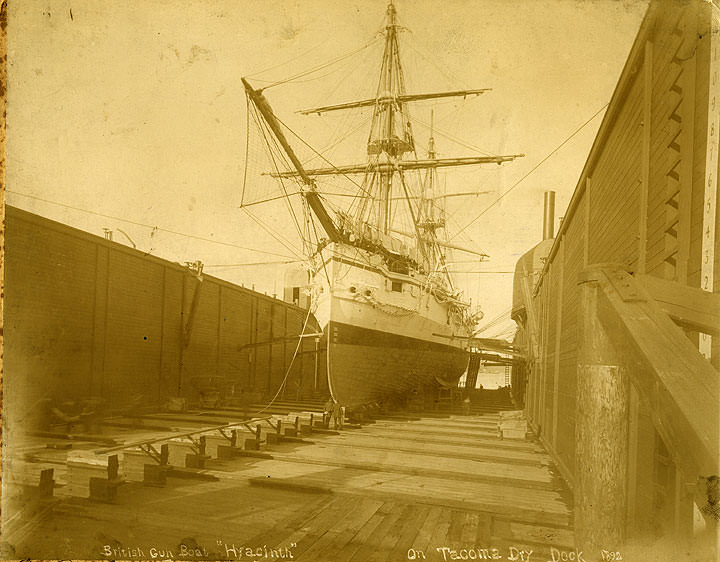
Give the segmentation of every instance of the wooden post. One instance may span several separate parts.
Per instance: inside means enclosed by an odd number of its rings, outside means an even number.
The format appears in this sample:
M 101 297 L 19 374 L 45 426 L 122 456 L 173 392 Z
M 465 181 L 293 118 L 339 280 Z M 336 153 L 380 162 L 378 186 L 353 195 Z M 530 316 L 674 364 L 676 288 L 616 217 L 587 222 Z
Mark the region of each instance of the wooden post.
M 561 235 L 557 257 L 557 271 L 555 272 L 557 277 L 558 291 L 555 296 L 556 302 L 556 314 L 555 353 L 553 369 L 553 401 L 552 424 L 551 437 L 550 441 L 556 451 L 558 447 L 557 432 L 559 409 L 559 399 L 560 361 L 562 334 L 562 327 L 563 321 L 562 314 L 564 295 L 564 282 L 565 236 Z
M 591 229 L 590 230 L 591 212 L 591 194 L 592 178 L 588 176 L 585 181 L 585 190 L 583 195 L 584 207 L 584 217 L 583 240 L 583 266 L 586 267 L 590 264 L 591 259 L 589 241 Z
M 587 553 L 598 553 L 602 550 L 617 550 L 622 544 L 625 537 L 626 497 L 626 481 L 628 450 L 628 379 L 626 370 L 597 314 L 597 301 L 599 292 L 598 275 L 602 275 L 599 268 L 591 268 L 583 274 L 580 284 L 580 338 L 577 373 L 576 421 L 576 445 L 575 530 L 577 547 Z

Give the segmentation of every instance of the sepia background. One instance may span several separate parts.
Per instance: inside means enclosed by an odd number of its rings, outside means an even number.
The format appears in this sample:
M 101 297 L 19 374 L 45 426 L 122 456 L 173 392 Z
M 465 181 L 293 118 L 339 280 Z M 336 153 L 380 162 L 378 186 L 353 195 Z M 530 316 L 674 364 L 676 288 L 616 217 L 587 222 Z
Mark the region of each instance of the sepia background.
M 418 148 L 425 152 L 432 129 L 439 157 L 523 153 L 512 163 L 449 171 L 442 189 L 475 193 L 447 199 L 448 231 L 455 241 L 490 258 L 456 252 L 449 268 L 464 295 L 484 312 L 482 337 L 493 338 L 513 367 L 486 367 L 487 356 L 475 354 L 476 383 L 451 394 L 443 411 L 408 407 L 350 418 L 343 432 L 315 426 L 329 396 L 323 342 L 296 336 L 321 330 L 292 289 L 303 284 L 301 250 L 282 201 L 247 206 L 249 185 L 272 194 L 257 140 L 252 139 L 241 76 L 261 89 L 285 124 L 336 164 L 352 163 L 364 152 L 370 109 L 353 116 L 301 115 L 299 109 L 375 96 L 386 1 L 148 1 L 123 3 L 27 0 L 8 7 L 3 453 L 3 557 L 130 559 L 270 559 L 292 551 L 301 560 L 446 560 L 450 547 L 511 560 L 545 560 L 586 547 L 586 559 L 663 559 L 699 543 L 704 561 L 716 547 L 718 384 L 717 219 L 716 82 L 718 42 L 707 2 L 595 0 L 397 0 L 401 50 L 409 92 L 490 88 L 480 96 L 416 103 L 411 110 Z M 557 194 L 553 233 L 543 242 L 543 196 L 549 190 Z M 239 433 L 228 458 L 226 436 L 199 429 L 229 422 Z M 55 406 L 71 421 L 46 427 Z M 262 418 L 262 435 L 241 420 Z M 152 455 L 161 468 L 143 464 Z

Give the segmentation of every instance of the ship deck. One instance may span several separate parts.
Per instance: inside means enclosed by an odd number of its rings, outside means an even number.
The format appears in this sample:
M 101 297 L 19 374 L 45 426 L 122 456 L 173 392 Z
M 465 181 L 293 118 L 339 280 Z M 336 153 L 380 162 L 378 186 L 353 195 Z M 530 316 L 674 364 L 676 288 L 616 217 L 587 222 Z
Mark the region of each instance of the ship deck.
M 476 406 L 473 415 L 396 413 L 361 424 L 348 424 L 342 431 L 322 430 L 265 446 L 263 450 L 227 460 L 211 459 L 200 471 L 188 469 L 167 480 L 166 486 L 152 487 L 136 482 L 122 484 L 113 503 L 101 503 L 65 495 L 60 485 L 50 507 L 41 514 L 27 515 L 24 532 L 16 532 L 15 549 L 34 559 L 50 554 L 71 559 L 270 559 L 275 555 L 292 553 L 294 560 L 320 561 L 450 559 L 450 550 L 477 549 L 476 554 L 512 559 L 533 550 L 532 559 L 551 560 L 550 546 L 570 550 L 573 540 L 570 496 L 547 453 L 535 439 L 500 439 L 496 426 L 501 417 L 497 406 Z M 181 413 L 143 417 L 144 430 L 106 426 L 102 437 L 122 443 L 159 434 L 163 423 L 178 432 L 208 424 L 209 416 Z M 40 465 L 55 466 L 57 484 L 63 484 L 62 458 L 68 451 L 49 447 L 66 447 L 68 441 L 45 436 L 24 450 Z M 89 445 L 75 439 L 71 445 L 80 449 Z M 73 535 L 72 543 L 63 539 Z

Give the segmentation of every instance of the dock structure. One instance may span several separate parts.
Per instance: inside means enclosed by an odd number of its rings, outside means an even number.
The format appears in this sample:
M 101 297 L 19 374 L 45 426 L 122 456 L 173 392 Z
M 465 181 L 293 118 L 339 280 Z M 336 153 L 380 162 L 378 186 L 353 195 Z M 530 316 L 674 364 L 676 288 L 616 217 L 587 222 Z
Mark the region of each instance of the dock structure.
M 664 556 L 708 556 L 717 551 L 717 476 L 719 472 L 720 337 L 720 286 L 717 217 L 720 40 L 718 8 L 707 2 L 652 2 L 641 27 L 557 235 L 551 235 L 523 257 L 516 268 L 513 316 L 520 328 L 515 344 L 525 347 L 527 357 L 516 360 L 512 384 L 516 399 L 523 403 L 531 426 L 552 456 L 574 494 L 576 544 L 587 551 L 619 551 L 633 544 L 656 544 Z
M 323 375 L 325 347 L 316 321 L 306 308 L 209 276 L 196 262 L 183 266 L 7 205 L 6 210 L 6 236 L 11 249 L 6 258 L 6 309 L 10 334 L 5 343 L 7 372 L 33 373 L 20 385 L 14 385 L 12 377 L 4 382 L 9 404 L 28 410 L 45 397 L 66 400 L 83 397 L 99 400 L 104 408 L 163 407 L 170 402 L 201 401 L 210 407 L 220 395 L 241 404 L 272 397 L 286 378 L 282 394 L 297 399 L 328 395 L 327 379 Z M 49 350 L 42 354 L 35 353 L 38 340 L 52 342 Z M 305 336 L 294 354 L 299 335 Z
M 221 427 L 207 427 L 207 418 L 198 411 L 154 416 L 140 415 L 134 429 L 105 425 L 103 445 L 88 436 L 73 439 L 73 449 L 46 447 L 63 442 L 62 436 L 37 438 L 24 452 L 24 459 L 37 467 L 54 466 L 56 488 L 51 509 L 42 513 L 43 539 L 30 530 L 39 523 L 31 518 L 15 529 L 9 543 L 31 557 L 39 557 L 63 536 L 77 534 L 77 528 L 93 529 L 81 540 L 75 540 L 57 553 L 69 558 L 105 557 L 140 559 L 164 549 L 172 560 L 187 557 L 187 548 L 198 550 L 193 559 L 224 560 L 243 559 L 246 547 L 259 559 L 266 552 L 288 552 L 297 560 L 352 560 L 447 559 L 454 553 L 474 551 L 482 559 L 539 556 L 552 557 L 551 548 L 571 552 L 573 543 L 571 496 L 549 456 L 527 430 L 510 438 L 500 431 L 513 406 L 506 391 L 483 391 L 491 413 L 464 415 L 437 412 L 432 418 L 402 412 L 378 413 L 364 425 L 346 424 L 340 432 L 327 428 L 321 417 L 300 433 L 283 434 L 271 443 L 268 438 L 278 420 L 287 418 L 290 409 L 317 408 L 317 403 L 280 402 L 273 407 L 279 412 L 263 419 L 244 420 L 233 410 L 214 410 L 229 420 L 227 429 L 235 424 L 261 427 L 261 448 L 257 451 L 240 448 L 225 456 L 202 449 L 207 461 L 200 467 L 182 464 L 184 456 L 151 454 L 183 441 L 190 446 Z M 112 497 L 95 495 L 79 480 L 85 474 L 90 479 L 107 472 L 107 459 L 114 459 L 115 473 L 124 481 Z M 166 466 L 163 480 L 151 479 L 136 468 L 143 463 L 141 448 L 145 448 L 146 462 Z M 167 426 L 163 437 L 157 424 Z M 480 409 L 482 396 L 474 396 Z
M 373 404 L 333 420 L 325 405 L 331 393 L 325 374 L 326 340 L 297 290 L 286 292 L 289 303 L 203 274 L 200 263 L 178 265 L 12 207 L 6 209 L 4 429 L 2 559 L 209 560 L 296 560 L 314 562 L 428 560 L 593 561 L 642 560 L 715 560 L 717 552 L 720 421 L 720 253 L 717 242 L 720 111 L 720 17 L 712 2 L 652 0 L 558 232 L 546 221 L 543 241 L 520 258 L 515 271 L 512 316 L 520 329 L 513 344 L 475 338 L 464 390 L 417 396 L 403 404 Z M 480 362 L 511 366 L 508 389 L 474 389 Z M 61 403 L 62 417 L 51 409 Z

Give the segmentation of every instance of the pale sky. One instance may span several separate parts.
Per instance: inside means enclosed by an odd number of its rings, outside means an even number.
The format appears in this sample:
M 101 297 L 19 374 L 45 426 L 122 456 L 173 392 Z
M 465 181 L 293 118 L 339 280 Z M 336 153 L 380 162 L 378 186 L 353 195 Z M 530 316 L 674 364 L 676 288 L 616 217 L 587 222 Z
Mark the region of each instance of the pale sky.
M 262 87 L 357 50 L 376 38 L 383 21 L 386 1 L 273 0 L 197 1 L 143 0 L 112 2 L 77 0 L 27 0 L 8 4 L 7 203 L 101 236 L 105 227 L 115 230 L 114 240 L 131 244 L 117 229 L 123 229 L 140 249 L 172 261 L 204 261 L 207 273 L 282 295 L 282 279 L 278 265 L 235 267 L 244 264 L 288 259 L 289 251 L 259 228 L 239 206 L 245 165 L 246 107 L 240 76 Z M 457 270 L 511 271 L 517 258 L 539 241 L 542 233 L 542 192 L 551 188 L 557 192 L 556 216 L 563 216 L 602 117 L 601 113 L 525 180 L 512 186 L 608 103 L 646 9 L 645 0 L 396 0 L 399 23 L 408 29 L 400 37 L 410 92 L 492 87 L 492 91 L 473 99 L 418 104 L 412 114 L 425 123 L 433 106 L 437 128 L 464 143 L 436 134 L 439 156 L 471 156 L 475 147 L 490 154 L 525 153 L 526 157 L 504 166 L 447 174 L 447 191 L 491 191 L 471 199 L 455 198 L 447 204 L 456 230 L 470 222 L 507 189 L 513 190 L 456 240 L 491 254 L 488 263 L 457 264 Z M 361 52 L 308 77 L 265 91 L 278 116 L 318 149 L 329 145 L 332 132 L 347 130 L 367 117 L 301 116 L 295 110 L 367 97 L 376 86 L 381 40 Z M 457 274 L 457 284 L 491 318 L 510 308 L 512 274 Z M 367 130 L 360 128 L 355 145 L 332 151 L 333 163 L 361 162 Z M 288 221 L 281 207 L 251 210 L 281 229 Z M 415 125 L 417 141 L 424 147 L 428 131 Z

